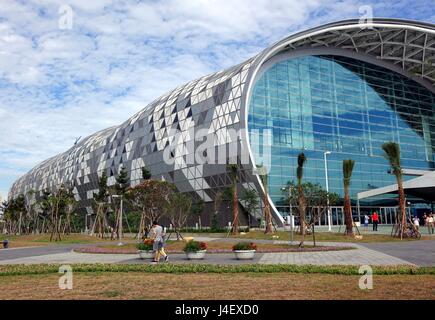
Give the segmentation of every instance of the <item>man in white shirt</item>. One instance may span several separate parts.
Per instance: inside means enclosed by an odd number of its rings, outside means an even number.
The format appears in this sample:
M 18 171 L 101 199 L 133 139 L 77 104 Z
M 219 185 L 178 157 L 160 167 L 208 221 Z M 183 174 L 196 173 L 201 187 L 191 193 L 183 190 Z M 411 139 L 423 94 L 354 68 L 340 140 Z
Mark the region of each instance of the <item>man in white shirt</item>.
M 413 220 L 414 225 L 417 231 L 419 230 L 419 219 L 416 215 Z
M 428 219 L 427 217 L 428 222 L 428 224 L 427 222 L 429 234 L 434 234 L 434 221 L 433 214 L 429 214 Z
M 157 221 L 154 221 L 153 224 L 151 231 L 151 237 L 154 241 L 153 245 L 153 249 L 155 253 L 155 257 L 153 262 L 157 262 L 156 263 L 160 261 L 160 257 L 163 256 L 165 261 L 168 261 L 168 255 L 165 253 L 164 248 L 164 232 L 163 227 L 159 225 Z

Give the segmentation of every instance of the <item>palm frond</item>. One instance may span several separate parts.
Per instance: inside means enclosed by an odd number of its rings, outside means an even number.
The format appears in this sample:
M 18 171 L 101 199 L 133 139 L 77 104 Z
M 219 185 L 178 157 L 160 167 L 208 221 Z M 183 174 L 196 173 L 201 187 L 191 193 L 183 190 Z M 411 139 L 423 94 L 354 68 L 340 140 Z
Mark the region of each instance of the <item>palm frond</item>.
M 301 183 L 303 176 L 303 167 L 307 160 L 307 159 L 304 153 L 300 153 L 298 156 L 298 162 L 297 173 L 297 177 L 299 184 Z
M 307 160 L 307 159 L 304 153 L 300 153 L 298 156 L 298 167 L 303 167 L 303 166 Z
M 382 145 L 382 148 L 385 153 L 385 157 L 389 162 L 395 174 L 397 174 L 401 172 L 400 153 L 400 145 L 394 142 L 387 142 Z
M 237 178 L 239 168 L 237 164 L 230 164 L 228 165 L 227 166 L 227 170 L 228 170 L 230 175 L 233 180 Z

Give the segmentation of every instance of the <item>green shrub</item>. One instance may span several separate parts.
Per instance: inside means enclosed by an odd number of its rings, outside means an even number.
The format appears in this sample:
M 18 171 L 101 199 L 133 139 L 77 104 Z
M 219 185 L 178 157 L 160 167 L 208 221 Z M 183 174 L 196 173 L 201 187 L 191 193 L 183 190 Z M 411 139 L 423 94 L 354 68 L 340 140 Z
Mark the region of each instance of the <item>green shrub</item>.
M 202 250 L 206 250 L 207 248 L 207 244 L 204 242 L 200 242 L 191 240 L 187 242 L 183 250 L 185 252 L 196 252 Z
M 359 266 L 350 266 L 334 265 L 330 266 L 308 265 L 289 265 L 285 264 L 275 265 L 264 265 L 252 264 L 230 265 L 190 264 L 160 264 L 156 265 L 140 264 L 72 264 L 73 272 L 82 273 L 124 272 L 166 273 L 174 273 L 178 274 L 187 273 L 284 273 L 313 274 L 360 275 L 359 271 Z M 59 270 L 60 264 L 56 265 L 38 264 L 40 265 L 0 265 L 0 276 L 28 275 L 47 274 L 57 274 Z M 404 265 L 396 266 L 377 266 L 373 267 L 373 275 L 435 275 L 435 267 L 419 267 Z
M 183 228 L 179 230 L 180 232 L 191 233 L 228 233 L 228 228 L 214 226 L 210 227 L 204 227 L 200 229 L 192 228 Z M 241 227 L 237 230 L 240 232 L 249 232 L 249 227 Z M 168 233 L 176 231 L 173 229 L 168 229 Z

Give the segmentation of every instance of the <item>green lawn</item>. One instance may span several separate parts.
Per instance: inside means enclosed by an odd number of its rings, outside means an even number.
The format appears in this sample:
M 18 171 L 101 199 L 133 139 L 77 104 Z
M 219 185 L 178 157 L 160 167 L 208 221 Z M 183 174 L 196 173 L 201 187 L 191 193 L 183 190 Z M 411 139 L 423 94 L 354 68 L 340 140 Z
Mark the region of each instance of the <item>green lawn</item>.
M 363 238 L 360 240 L 354 239 L 356 238 L 346 236 L 342 233 L 324 232 L 316 232 L 315 235 L 316 241 L 341 242 L 353 242 L 355 243 L 362 242 L 366 243 L 371 242 L 384 242 L 407 241 L 418 241 L 416 238 L 400 240 L 399 238 L 394 238 L 389 235 L 381 234 L 362 234 Z M 271 235 L 267 235 L 262 231 L 251 231 L 243 235 L 241 234 L 237 236 L 230 236 L 235 238 L 256 239 L 279 240 L 290 240 L 290 231 L 278 231 Z M 294 241 L 301 241 L 301 235 L 294 233 Z M 314 236 L 310 235 L 306 235 L 305 238 L 306 241 L 312 241 Z M 427 236 L 422 236 L 420 240 L 429 240 L 434 238 Z
M 408 266 L 382 267 L 374 267 L 373 290 L 360 290 L 359 285 L 360 274 L 357 266 L 306 266 L 284 265 L 236 265 L 228 266 L 206 265 L 174 265 L 170 264 L 154 265 L 135 264 L 131 265 L 101 264 L 99 265 L 71 265 L 74 274 L 72 290 L 60 290 L 58 284 L 60 276 L 58 272 L 59 265 L 32 265 L 0 266 L 0 291 L 8 293 L 0 299 L 127 299 L 224 299 L 228 300 L 261 299 L 281 300 L 292 299 L 371 299 L 379 300 L 392 299 L 434 299 L 433 282 L 435 268 L 420 268 Z M 415 283 L 419 285 L 415 291 Z M 238 290 L 229 290 L 234 287 Z
M 8 235 L 0 234 L 0 241 L 7 239 L 9 240 L 9 246 L 12 248 L 18 247 L 39 246 L 51 244 L 51 245 L 68 244 L 82 244 L 100 242 L 110 242 L 110 240 L 100 238 L 93 236 L 78 234 L 72 234 L 63 236 L 61 241 L 54 242 L 50 242 L 50 235 L 46 234 L 38 235 Z

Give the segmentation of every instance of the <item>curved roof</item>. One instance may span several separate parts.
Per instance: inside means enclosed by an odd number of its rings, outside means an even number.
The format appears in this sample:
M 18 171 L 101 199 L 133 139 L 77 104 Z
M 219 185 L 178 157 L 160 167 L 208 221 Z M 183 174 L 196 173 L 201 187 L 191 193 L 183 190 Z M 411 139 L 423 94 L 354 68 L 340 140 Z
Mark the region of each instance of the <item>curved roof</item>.
M 274 44 L 255 57 L 254 64 L 261 65 L 271 57 L 281 52 L 286 51 L 315 48 L 336 48 L 354 52 L 372 57 L 387 62 L 392 66 L 400 68 L 409 74 L 413 79 L 422 80 L 422 84 L 430 85 L 431 91 L 435 90 L 435 25 L 429 23 L 397 19 L 374 19 L 367 23 L 361 23 L 356 18 L 327 24 L 294 34 Z

